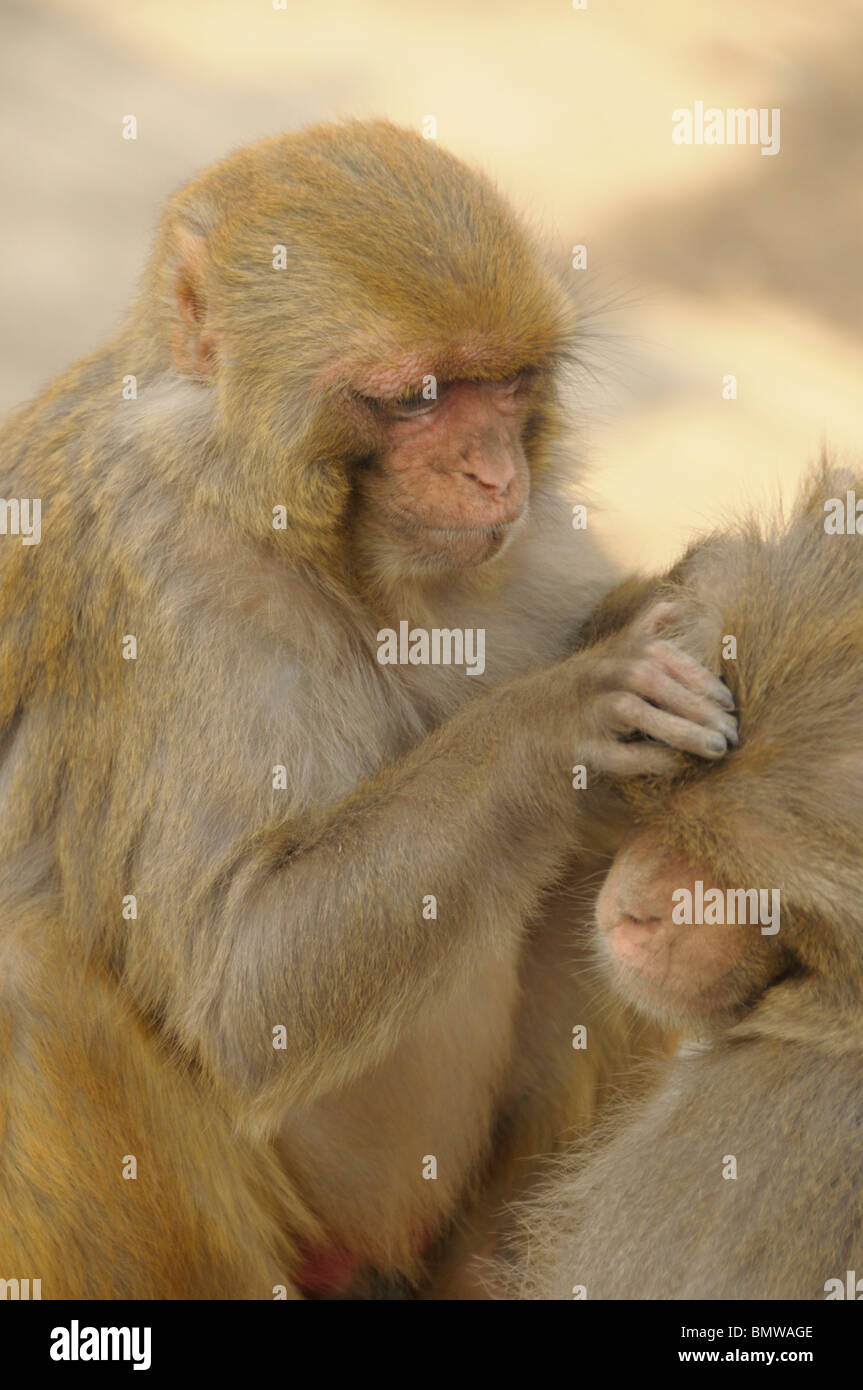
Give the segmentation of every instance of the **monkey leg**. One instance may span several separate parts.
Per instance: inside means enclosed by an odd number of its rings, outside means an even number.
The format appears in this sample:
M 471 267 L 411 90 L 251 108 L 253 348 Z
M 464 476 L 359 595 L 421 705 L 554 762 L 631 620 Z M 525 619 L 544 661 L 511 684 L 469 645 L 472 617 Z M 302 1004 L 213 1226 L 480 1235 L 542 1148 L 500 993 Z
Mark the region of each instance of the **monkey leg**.
M 283 1233 L 287 1227 L 306 1232 L 310 1223 L 271 1152 L 238 1139 L 220 1106 L 139 1021 L 113 981 L 74 960 L 57 969 L 27 953 L 0 996 L 0 1268 L 3 1276 L 42 1280 L 42 1298 L 225 1299 L 300 1297 L 289 1276 L 295 1258 Z

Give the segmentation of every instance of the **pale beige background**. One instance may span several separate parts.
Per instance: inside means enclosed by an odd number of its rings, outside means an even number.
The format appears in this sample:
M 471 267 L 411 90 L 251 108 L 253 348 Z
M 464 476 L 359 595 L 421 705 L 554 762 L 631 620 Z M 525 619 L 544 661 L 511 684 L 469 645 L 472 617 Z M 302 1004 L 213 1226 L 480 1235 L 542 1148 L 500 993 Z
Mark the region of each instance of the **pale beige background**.
M 605 499 L 615 542 L 632 563 L 658 564 L 726 498 L 739 502 L 789 487 L 823 440 L 863 456 L 863 0 L 713 0 L 618 0 L 575 12 L 569 0 L 290 0 L 283 11 L 267 0 L 5 0 L 0 11 L 0 123 L 4 193 L 0 215 L 0 406 L 4 411 L 100 340 L 129 300 L 142 265 L 160 201 L 197 169 L 249 139 L 337 115 L 382 115 L 415 126 L 434 113 L 442 143 L 484 167 L 560 248 L 586 241 L 592 265 L 584 296 L 594 312 L 585 346 L 584 410 L 597 493 Z M 710 106 L 781 107 L 781 153 L 771 158 L 750 147 L 678 147 L 671 143 L 671 111 L 700 99 Z M 739 400 L 723 402 L 720 378 L 728 371 L 739 377 Z M 130 112 L 139 120 L 137 142 L 121 140 L 121 119 Z

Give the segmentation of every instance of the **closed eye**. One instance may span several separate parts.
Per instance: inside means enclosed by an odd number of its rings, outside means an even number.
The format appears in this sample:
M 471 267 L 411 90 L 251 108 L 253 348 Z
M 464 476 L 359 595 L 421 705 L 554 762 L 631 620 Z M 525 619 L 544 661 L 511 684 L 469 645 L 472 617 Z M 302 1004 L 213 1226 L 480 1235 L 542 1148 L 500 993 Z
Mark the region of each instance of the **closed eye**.
M 515 395 L 520 389 L 528 384 L 532 373 L 526 369 L 521 371 L 512 377 L 502 381 L 493 381 L 485 383 L 498 394 Z
M 376 413 L 388 419 L 409 419 L 431 413 L 436 409 L 447 388 L 447 384 L 438 382 L 434 387 L 435 395 L 430 394 L 431 388 L 425 393 L 421 392 L 394 399 L 386 399 L 366 398 L 367 402 Z
M 438 406 L 439 397 L 426 398 L 420 395 L 383 402 L 377 402 L 377 407 L 383 411 L 392 418 L 409 418 L 429 413 Z

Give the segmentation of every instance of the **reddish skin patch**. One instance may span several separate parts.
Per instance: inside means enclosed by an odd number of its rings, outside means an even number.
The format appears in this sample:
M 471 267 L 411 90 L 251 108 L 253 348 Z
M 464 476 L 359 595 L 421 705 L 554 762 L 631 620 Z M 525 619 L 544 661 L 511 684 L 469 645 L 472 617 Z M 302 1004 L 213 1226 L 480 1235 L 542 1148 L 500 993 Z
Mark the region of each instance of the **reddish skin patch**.
M 335 1241 L 317 1245 L 304 1245 L 300 1247 L 301 1263 L 296 1276 L 296 1281 L 302 1292 L 308 1295 L 325 1296 L 347 1292 L 360 1272 L 374 1263 L 368 1255 L 357 1253 Z M 435 1235 L 424 1229 L 418 1229 L 410 1242 L 410 1249 L 418 1259 L 434 1244 Z
M 447 566 L 479 562 L 495 552 L 514 524 L 525 514 L 529 492 L 529 468 L 520 438 L 530 394 L 517 383 L 485 384 L 454 381 L 444 388 L 428 410 L 422 401 L 419 414 L 396 402 L 368 406 L 374 437 L 374 465 L 362 478 L 363 495 L 378 523 L 393 537 L 402 537 L 407 553 L 417 558 L 444 554 Z
M 344 1247 L 334 1244 L 306 1247 L 302 1251 L 302 1261 L 297 1276 L 297 1282 L 302 1292 L 317 1295 L 330 1295 L 347 1291 L 366 1262 L 362 1257 Z

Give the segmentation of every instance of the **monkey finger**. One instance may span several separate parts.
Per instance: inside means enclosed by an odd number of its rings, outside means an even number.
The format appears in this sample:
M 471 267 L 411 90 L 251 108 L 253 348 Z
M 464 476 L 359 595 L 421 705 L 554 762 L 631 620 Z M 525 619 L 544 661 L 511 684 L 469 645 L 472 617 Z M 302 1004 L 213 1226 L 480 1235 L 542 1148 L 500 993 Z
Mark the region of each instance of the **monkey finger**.
M 728 743 L 736 747 L 739 742 L 736 719 L 724 708 L 720 708 L 714 698 L 692 692 L 690 688 L 670 677 L 652 663 L 644 662 L 635 667 L 629 688 L 637 694 L 660 708 L 694 723 L 710 727 L 723 734 Z
M 667 673 L 682 684 L 697 694 L 707 696 L 728 710 L 734 710 L 734 699 L 725 683 L 694 658 L 672 642 L 661 640 L 651 644 L 647 655 L 657 658 Z
M 660 709 L 631 692 L 615 696 L 613 715 L 618 731 L 623 733 L 635 730 L 682 752 L 688 752 L 710 760 L 717 760 L 727 753 L 728 743 L 722 732 L 692 722 L 679 716 Z

